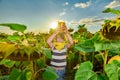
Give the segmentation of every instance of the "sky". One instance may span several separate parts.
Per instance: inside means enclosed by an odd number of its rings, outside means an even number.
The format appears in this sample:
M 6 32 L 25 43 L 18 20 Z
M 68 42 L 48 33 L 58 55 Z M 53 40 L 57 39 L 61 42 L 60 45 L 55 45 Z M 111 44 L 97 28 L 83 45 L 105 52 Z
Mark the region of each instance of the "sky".
M 107 8 L 119 9 L 120 11 L 120 0 L 0 0 L 0 23 L 14 23 L 23 24 L 27 26 L 27 28 L 26 32 L 32 32 L 36 33 L 43 32 L 48 32 L 49 28 L 51 23 L 55 21 L 62 20 L 66 22 L 68 28 L 71 28 L 76 29 L 79 24 L 86 24 L 86 27 L 90 32 L 95 33 L 95 32 L 100 30 L 101 26 L 103 23 L 104 19 L 111 19 L 115 17 L 115 15 L 108 13 L 103 13 L 101 12 Z M 10 33 L 12 31 L 7 28 L 0 27 L 0 32 Z

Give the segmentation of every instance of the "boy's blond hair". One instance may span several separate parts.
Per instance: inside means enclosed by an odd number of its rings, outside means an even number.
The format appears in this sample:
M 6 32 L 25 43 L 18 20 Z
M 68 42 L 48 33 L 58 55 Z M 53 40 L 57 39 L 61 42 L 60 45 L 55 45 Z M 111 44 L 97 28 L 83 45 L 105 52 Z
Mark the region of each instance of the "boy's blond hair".
M 64 33 L 58 33 L 55 38 L 55 41 L 57 41 L 57 38 L 60 37 L 61 38 L 65 41 L 66 40 L 65 35 Z

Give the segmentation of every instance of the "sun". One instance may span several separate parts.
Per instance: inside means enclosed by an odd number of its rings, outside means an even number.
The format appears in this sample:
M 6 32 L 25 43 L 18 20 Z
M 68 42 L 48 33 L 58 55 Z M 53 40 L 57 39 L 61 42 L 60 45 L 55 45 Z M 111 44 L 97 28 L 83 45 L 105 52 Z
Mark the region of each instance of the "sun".
M 50 28 L 55 29 L 56 28 L 58 24 L 57 21 L 55 21 L 50 24 Z

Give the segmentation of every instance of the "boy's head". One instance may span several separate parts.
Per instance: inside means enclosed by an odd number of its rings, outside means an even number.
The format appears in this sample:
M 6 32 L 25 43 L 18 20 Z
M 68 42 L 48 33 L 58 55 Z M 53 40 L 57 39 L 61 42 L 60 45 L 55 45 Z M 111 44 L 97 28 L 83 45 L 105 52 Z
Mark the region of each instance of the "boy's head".
M 62 32 L 63 31 L 68 28 L 66 26 L 66 25 L 64 21 L 58 21 L 58 27 L 61 28 Z
M 60 43 L 65 42 L 65 37 L 64 33 L 60 33 L 56 35 L 55 40 L 57 42 L 62 42 Z
M 66 25 L 64 21 L 58 21 L 58 27 L 60 30 L 60 32 L 56 35 L 55 40 L 57 42 L 65 42 L 66 38 L 65 37 L 64 30 L 68 29 L 66 27 Z

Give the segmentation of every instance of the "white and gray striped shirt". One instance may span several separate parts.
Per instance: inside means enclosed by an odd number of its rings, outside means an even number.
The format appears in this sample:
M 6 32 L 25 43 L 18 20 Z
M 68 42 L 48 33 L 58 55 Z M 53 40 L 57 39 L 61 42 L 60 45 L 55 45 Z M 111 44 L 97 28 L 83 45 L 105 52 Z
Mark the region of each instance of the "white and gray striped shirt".
M 52 47 L 52 58 L 51 63 L 50 63 L 52 67 L 61 68 L 67 67 L 66 66 L 66 56 L 67 48 L 65 46 L 64 48 L 60 50 L 56 50 L 55 47 Z

